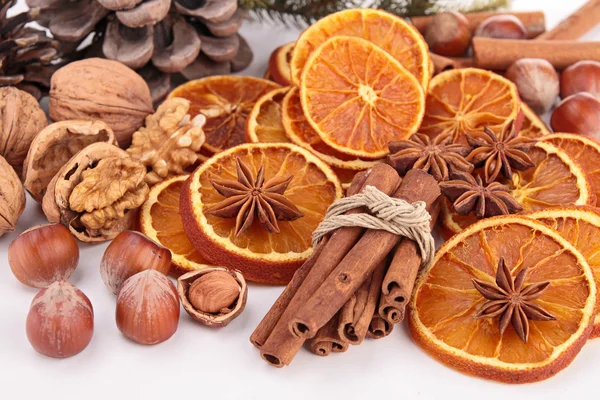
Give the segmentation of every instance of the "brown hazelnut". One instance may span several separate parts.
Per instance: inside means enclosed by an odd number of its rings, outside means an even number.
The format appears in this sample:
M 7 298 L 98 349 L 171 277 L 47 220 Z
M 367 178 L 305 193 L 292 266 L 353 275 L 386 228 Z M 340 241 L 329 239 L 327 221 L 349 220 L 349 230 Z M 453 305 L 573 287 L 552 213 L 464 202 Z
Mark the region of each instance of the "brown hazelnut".
M 550 62 L 544 59 L 523 58 L 517 61 L 510 66 L 506 72 L 505 77 L 516 84 L 521 100 L 531 107 L 536 113 L 540 114 L 550 110 L 558 98 L 559 90 L 559 78 L 558 74 Z
M 425 35 L 425 39 L 431 51 L 442 56 L 457 57 L 464 55 L 470 46 L 471 40 L 471 33 L 469 23 L 463 14 L 453 11 L 445 11 L 435 15 L 428 26 Z
M 184 308 L 192 318 L 206 325 L 221 327 L 225 326 L 238 316 L 244 309 L 247 297 L 247 286 L 244 278 L 240 272 L 221 267 L 212 267 L 187 273 L 178 279 L 178 292 Z
M 26 202 L 25 192 L 23 186 L 19 177 L 10 164 L 0 155 L 0 238 L 4 233 L 14 231 L 19 218 L 24 210 Z
M 564 98 L 580 92 L 586 92 L 591 94 L 600 100 L 600 62 L 596 61 L 582 60 L 568 67 L 561 73 L 560 84 L 561 97 Z
M 521 21 L 513 15 L 503 14 L 489 17 L 479 24 L 474 33 L 473 36 L 480 37 L 485 37 L 501 39 L 515 39 L 519 40 L 526 39 L 527 35 L 527 30 Z
M 551 118 L 551 123 L 552 129 L 556 132 L 576 133 L 600 141 L 600 100 L 588 93 L 582 92 L 570 96 L 560 102 L 554 111 Z
M 179 296 L 172 282 L 163 274 L 154 270 L 145 270 L 131 277 L 124 282 L 117 296 L 116 321 L 118 329 L 128 338 L 138 343 L 149 345 L 161 343 L 169 339 L 177 330 L 180 312 Z
M 94 318 L 92 304 L 85 294 L 67 281 L 57 281 L 39 292 L 33 299 L 26 321 L 26 331 L 28 340 L 36 351 L 49 357 L 58 358 L 66 358 L 77 354 L 86 348 L 93 336 Z
M 43 288 L 48 286 L 54 282 L 68 279 L 77 266 L 79 259 L 79 249 L 76 241 L 67 228 L 59 224 L 51 224 L 32 228 L 24 232 L 9 245 L 8 252 L 8 259 L 11 270 L 17 279 L 24 284 L 32 287 Z

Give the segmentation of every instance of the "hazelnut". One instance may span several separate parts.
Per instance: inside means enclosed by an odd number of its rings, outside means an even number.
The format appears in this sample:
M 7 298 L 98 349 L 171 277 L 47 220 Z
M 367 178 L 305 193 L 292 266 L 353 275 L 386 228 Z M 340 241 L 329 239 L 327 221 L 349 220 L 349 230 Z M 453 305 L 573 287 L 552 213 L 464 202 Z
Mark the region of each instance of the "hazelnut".
M 66 281 L 57 281 L 39 292 L 33 299 L 26 321 L 26 329 L 27 337 L 33 348 L 38 352 L 49 357 L 58 358 L 66 358 L 77 354 L 86 348 L 93 336 L 94 316 L 91 302 L 80 290 Z
M 581 92 L 586 92 L 591 94 L 600 100 L 600 62 L 584 60 L 576 63 L 568 67 L 561 73 L 560 84 L 560 92 L 563 99 L 574 94 Z
M 442 56 L 457 57 L 464 55 L 470 46 L 471 38 L 471 33 L 469 23 L 463 14 L 453 11 L 445 11 L 435 15 L 428 26 L 425 35 L 425 39 L 431 51 Z
M 551 118 L 551 124 L 553 131 L 558 132 L 577 133 L 591 138 L 600 141 L 600 100 L 588 93 L 582 92 L 570 96 L 561 101 L 554 111 Z
M 77 242 L 68 229 L 59 224 L 51 224 L 32 228 L 22 233 L 8 247 L 8 257 L 10 268 L 17 279 L 24 284 L 32 287 L 41 288 L 47 287 L 54 282 L 68 279 L 77 266 L 79 259 L 79 250 Z
M 550 62 L 544 59 L 539 59 L 525 58 L 517 61 L 510 66 L 506 72 L 505 77 L 516 84 L 521 100 L 523 101 L 539 114 L 543 113 L 551 109 L 558 97 L 559 91 L 559 78 L 558 74 Z
M 171 263 L 171 251 L 141 233 L 133 231 L 123 231 L 112 241 L 106 249 L 101 262 L 100 270 L 101 276 L 105 284 L 116 294 L 123 283 L 132 276 L 144 270 L 152 269 L 166 275 L 169 272 Z
M 180 311 L 180 304 L 176 289 L 169 279 L 163 274 L 151 269 L 141 272 L 131 277 L 124 282 L 117 296 L 116 321 L 118 329 L 128 338 L 138 343 L 149 345 L 161 343 L 169 339 L 177 331 Z
M 506 14 L 502 14 L 489 17 L 479 24 L 474 33 L 473 36 L 480 37 L 485 37 L 501 39 L 513 39 L 522 40 L 527 38 L 527 30 L 521 21 L 513 15 Z
M 247 297 L 247 286 L 244 278 L 239 271 L 232 271 L 222 267 L 212 267 L 187 273 L 178 279 L 178 292 L 184 308 L 192 318 L 206 325 L 221 327 L 225 326 L 238 316 L 244 309 Z

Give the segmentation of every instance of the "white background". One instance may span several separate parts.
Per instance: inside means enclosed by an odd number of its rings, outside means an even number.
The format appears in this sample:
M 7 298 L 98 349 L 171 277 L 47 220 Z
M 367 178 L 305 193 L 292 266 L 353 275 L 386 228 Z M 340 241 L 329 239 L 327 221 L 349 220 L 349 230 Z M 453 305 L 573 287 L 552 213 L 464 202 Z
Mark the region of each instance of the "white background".
M 37 291 L 21 284 L 12 276 L 7 261 L 7 247 L 18 233 L 45 220 L 39 206 L 28 197 L 28 204 L 15 233 L 0 237 L 0 399 L 26 398 L 47 400 L 56 399 L 165 399 L 169 398 L 202 400 L 227 399 L 299 399 L 344 398 L 411 399 L 468 398 L 499 399 L 527 397 L 573 399 L 594 397 L 600 394 L 598 382 L 600 374 L 600 339 L 588 343 L 570 367 L 545 382 L 516 386 L 505 385 L 463 375 L 437 362 L 412 342 L 405 325 L 398 326 L 388 338 L 377 341 L 367 340 L 363 345 L 350 348 L 348 352 L 323 358 L 315 356 L 303 349 L 291 365 L 283 369 L 275 369 L 262 361 L 257 350 L 249 343 L 249 336 L 282 289 L 278 287 L 250 286 L 246 312 L 224 329 L 211 329 L 193 322 L 183 310 L 178 331 L 170 340 L 162 344 L 148 347 L 136 344 L 123 337 L 116 327 L 114 318 L 115 298 L 102 282 L 99 273 L 99 263 L 106 245 L 81 246 L 81 262 L 70 280 L 90 298 L 95 312 L 95 330 L 93 340 L 85 351 L 71 359 L 57 360 L 38 355 L 30 346 L 25 336 L 25 321 L 30 303 Z M 275 47 L 296 39 L 299 30 L 272 25 L 247 23 L 242 29 L 255 54 L 254 61 L 246 73 L 258 76 L 263 76 L 269 54 Z M 517 10 L 544 9 L 550 27 L 581 5 L 585 0 L 514 0 L 513 8 Z M 596 27 L 585 39 L 600 38 L 600 27 Z

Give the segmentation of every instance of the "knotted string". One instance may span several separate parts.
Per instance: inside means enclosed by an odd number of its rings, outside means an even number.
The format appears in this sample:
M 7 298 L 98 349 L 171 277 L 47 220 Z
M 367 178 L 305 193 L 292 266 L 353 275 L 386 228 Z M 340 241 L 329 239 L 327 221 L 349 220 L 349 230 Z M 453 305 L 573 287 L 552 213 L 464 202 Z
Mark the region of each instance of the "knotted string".
M 435 251 L 434 239 L 430 231 L 431 216 L 426 209 L 425 202 L 419 201 L 412 204 L 400 199 L 396 199 L 391 197 L 372 186 L 367 186 L 361 193 L 338 200 L 329 207 L 324 219 L 312 234 L 312 243 L 314 248 L 324 236 L 333 231 L 342 227 L 359 227 L 378 230 L 383 230 L 415 241 L 419 247 L 422 259 L 421 266 L 428 266 L 432 262 Z M 348 211 L 359 207 L 366 207 L 371 213 L 360 213 L 344 215 Z

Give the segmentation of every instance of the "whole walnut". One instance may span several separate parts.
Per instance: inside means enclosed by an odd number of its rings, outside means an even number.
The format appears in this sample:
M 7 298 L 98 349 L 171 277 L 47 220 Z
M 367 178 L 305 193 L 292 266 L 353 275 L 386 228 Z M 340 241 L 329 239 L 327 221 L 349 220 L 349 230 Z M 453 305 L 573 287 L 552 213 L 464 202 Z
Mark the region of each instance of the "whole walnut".
M 7 232 L 14 231 L 18 219 L 24 211 L 26 200 L 24 190 L 19 177 L 9 163 L 0 155 L 0 236 Z
M 20 90 L 14 87 L 0 87 L 0 153 L 15 170 L 20 177 L 21 175 L 22 167 L 33 138 L 48 124 L 47 118 L 44 112 L 40 107 L 36 99 L 28 93 Z
M 104 121 L 112 128 L 121 147 L 126 148 L 130 145 L 132 135 L 143 123 L 146 116 L 154 111 L 150 91 L 147 84 L 135 71 L 116 61 L 95 58 L 91 58 L 71 63 L 61 68 L 53 74 L 51 81 L 49 111 L 50 118 L 54 121 L 59 121 L 76 119 Z
M 136 211 L 146 200 L 149 188 L 145 181 L 146 167 L 138 161 L 133 159 L 123 150 L 113 145 L 98 141 L 86 147 L 70 159 L 60 170 L 49 184 L 42 203 L 43 212 L 51 223 L 60 223 L 68 228 L 76 238 L 84 242 L 97 242 L 111 240 L 123 231 L 132 228 L 137 217 Z

